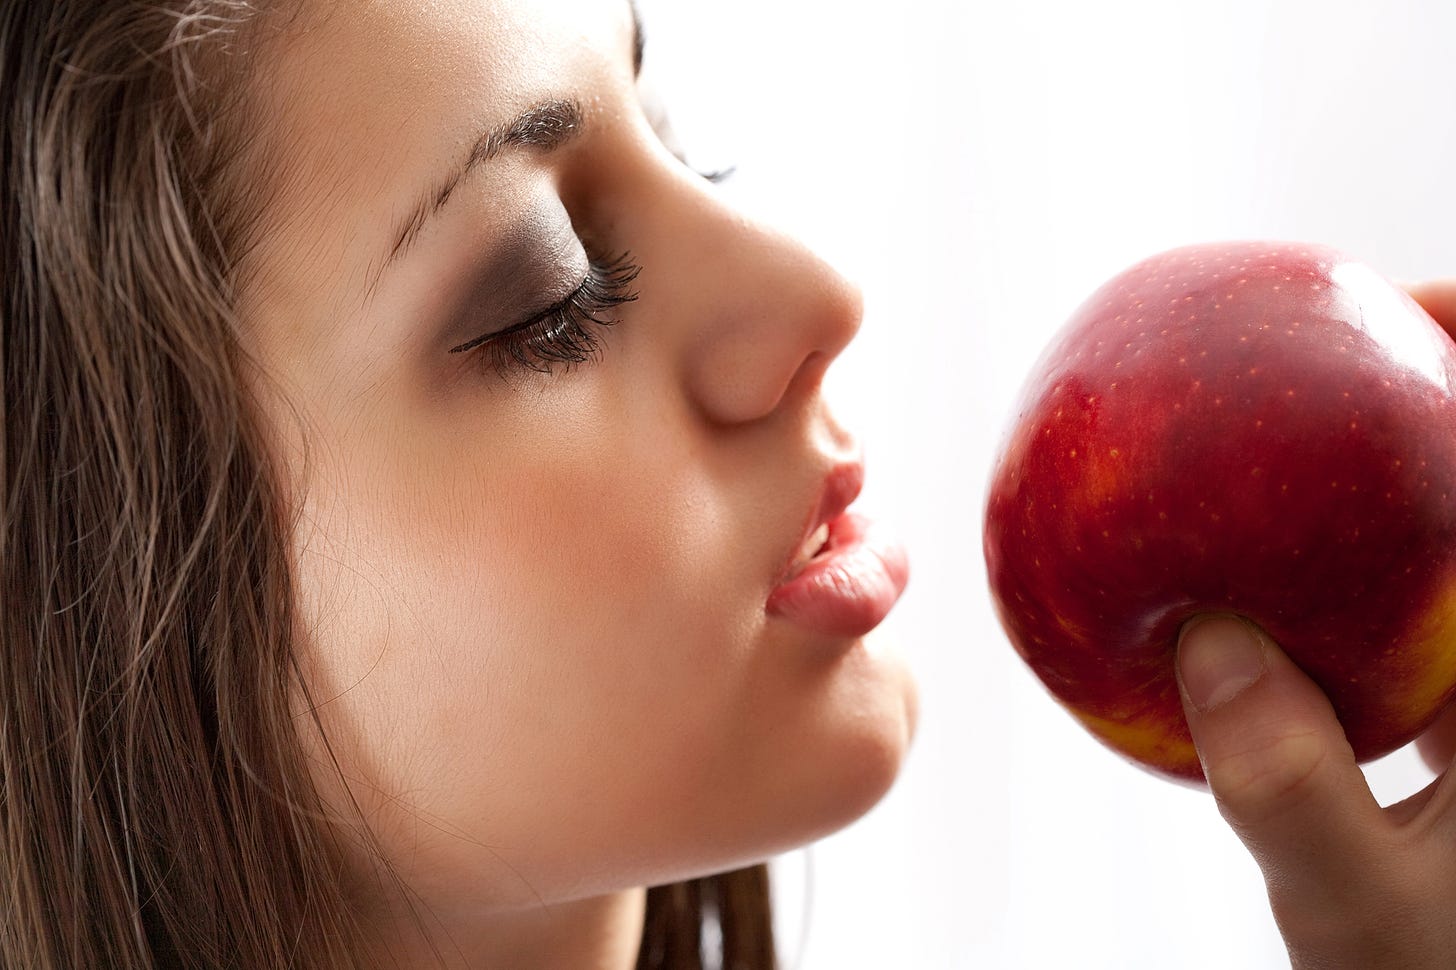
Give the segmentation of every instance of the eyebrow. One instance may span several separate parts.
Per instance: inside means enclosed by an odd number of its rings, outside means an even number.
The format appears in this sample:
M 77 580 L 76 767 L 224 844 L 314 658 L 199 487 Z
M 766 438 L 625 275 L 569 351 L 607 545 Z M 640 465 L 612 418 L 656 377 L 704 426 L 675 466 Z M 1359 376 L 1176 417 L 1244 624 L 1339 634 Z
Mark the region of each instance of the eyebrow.
M 565 145 L 580 132 L 583 120 L 582 109 L 576 101 L 564 99 L 552 99 L 535 104 L 507 123 L 488 129 L 479 136 L 461 162 L 434 186 L 399 224 L 391 249 L 375 275 L 376 280 L 387 267 L 401 256 L 431 217 L 444 207 L 460 184 L 471 172 L 510 149 L 531 147 L 546 154 Z
M 445 206 L 458 186 L 471 172 L 510 149 L 533 148 L 544 154 L 559 149 L 574 139 L 582 130 L 584 117 L 580 103 L 570 99 L 550 99 L 532 105 L 512 120 L 487 130 L 478 137 L 461 162 L 429 190 L 399 223 L 389 252 L 372 276 L 368 289 L 372 289 L 388 267 L 400 258 L 428 221 Z M 640 74 L 645 44 L 645 35 L 636 0 L 628 0 L 633 26 L 633 75 Z

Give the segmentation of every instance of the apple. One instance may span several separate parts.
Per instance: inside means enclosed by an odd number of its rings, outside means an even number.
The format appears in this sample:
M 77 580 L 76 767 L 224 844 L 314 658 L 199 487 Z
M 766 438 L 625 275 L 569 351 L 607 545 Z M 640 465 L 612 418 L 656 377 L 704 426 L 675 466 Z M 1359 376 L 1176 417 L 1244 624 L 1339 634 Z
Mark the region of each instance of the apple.
M 1058 701 L 1107 746 L 1163 776 L 1197 782 L 1203 777 L 1181 708 L 1173 664 L 1179 629 L 1197 613 L 1241 614 L 1261 626 L 1328 695 L 1358 760 L 1377 758 L 1420 734 L 1456 691 L 1456 345 L 1411 298 L 1366 266 L 1326 246 L 1239 241 L 1181 248 L 1147 259 L 1107 282 L 1076 311 L 1032 371 L 992 473 L 985 512 L 984 551 L 998 616 L 1016 650 Z

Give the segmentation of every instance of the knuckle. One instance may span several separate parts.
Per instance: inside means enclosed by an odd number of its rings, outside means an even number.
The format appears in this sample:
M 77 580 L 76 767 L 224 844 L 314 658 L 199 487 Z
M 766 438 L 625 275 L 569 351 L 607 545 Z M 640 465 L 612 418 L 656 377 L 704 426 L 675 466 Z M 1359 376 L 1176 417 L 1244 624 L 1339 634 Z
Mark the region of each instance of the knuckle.
M 1206 764 L 1205 771 L 1209 785 L 1225 810 L 1241 823 L 1252 824 L 1295 810 L 1314 792 L 1320 769 L 1328 755 L 1328 747 L 1316 731 L 1281 734 L 1263 739 L 1257 743 L 1230 751 Z

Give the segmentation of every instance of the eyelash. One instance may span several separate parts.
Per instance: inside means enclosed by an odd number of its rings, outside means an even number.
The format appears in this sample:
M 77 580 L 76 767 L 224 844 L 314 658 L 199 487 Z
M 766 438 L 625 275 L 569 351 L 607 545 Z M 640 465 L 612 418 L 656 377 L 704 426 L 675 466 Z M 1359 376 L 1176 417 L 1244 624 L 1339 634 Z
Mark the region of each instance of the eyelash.
M 479 337 L 451 349 L 450 353 L 474 352 L 483 366 L 503 376 L 524 370 L 550 374 L 556 364 L 575 365 L 599 357 L 602 330 L 616 324 L 617 320 L 605 315 L 619 306 L 637 300 L 637 294 L 631 287 L 642 269 L 625 253 L 602 260 L 590 259 L 588 273 L 578 287 L 563 300 L 517 325 Z
M 729 180 L 737 172 L 737 166 L 731 164 L 721 169 L 705 170 L 690 166 L 695 173 L 711 184 L 719 185 Z M 687 164 L 686 159 L 681 159 Z

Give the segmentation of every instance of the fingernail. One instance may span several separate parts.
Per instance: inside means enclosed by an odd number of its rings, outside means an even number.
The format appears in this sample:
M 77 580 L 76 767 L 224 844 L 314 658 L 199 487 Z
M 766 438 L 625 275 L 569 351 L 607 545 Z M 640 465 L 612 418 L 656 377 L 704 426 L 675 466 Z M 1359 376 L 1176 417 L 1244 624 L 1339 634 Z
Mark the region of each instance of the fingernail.
M 1182 629 L 1178 649 L 1178 665 L 1183 685 L 1189 699 L 1198 710 L 1207 712 L 1227 703 L 1259 679 L 1265 670 L 1264 651 L 1253 629 L 1245 622 L 1234 616 L 1196 617 Z

